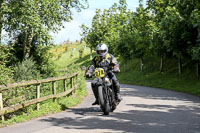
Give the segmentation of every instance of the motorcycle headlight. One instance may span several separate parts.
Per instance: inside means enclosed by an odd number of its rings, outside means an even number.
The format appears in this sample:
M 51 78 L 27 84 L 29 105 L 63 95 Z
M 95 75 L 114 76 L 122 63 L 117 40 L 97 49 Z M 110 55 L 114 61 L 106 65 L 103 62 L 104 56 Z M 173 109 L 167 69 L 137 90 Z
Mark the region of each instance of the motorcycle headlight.
M 105 78 L 105 80 L 107 83 L 111 83 L 110 82 L 109 78 Z
M 111 82 L 109 78 L 105 78 L 105 83 L 106 81 L 107 86 L 111 86 Z

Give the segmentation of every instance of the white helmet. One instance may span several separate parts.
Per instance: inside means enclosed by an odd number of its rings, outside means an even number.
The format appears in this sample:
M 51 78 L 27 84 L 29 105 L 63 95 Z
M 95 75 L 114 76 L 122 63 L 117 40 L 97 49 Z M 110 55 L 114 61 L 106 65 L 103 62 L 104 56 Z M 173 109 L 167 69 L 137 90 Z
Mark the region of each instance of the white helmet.
M 108 53 L 108 48 L 106 44 L 102 43 L 98 44 L 96 48 L 96 52 L 98 56 L 103 57 Z

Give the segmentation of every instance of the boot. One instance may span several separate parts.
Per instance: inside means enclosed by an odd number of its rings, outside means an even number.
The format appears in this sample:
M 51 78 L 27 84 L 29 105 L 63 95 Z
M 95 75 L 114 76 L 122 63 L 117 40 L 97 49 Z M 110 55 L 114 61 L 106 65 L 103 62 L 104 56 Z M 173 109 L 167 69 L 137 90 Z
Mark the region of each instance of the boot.
M 97 98 L 94 103 L 91 104 L 93 105 L 99 105 L 99 102 Z
M 98 95 L 97 88 L 95 85 L 92 85 L 93 94 L 94 94 L 96 100 L 94 100 L 96 101 L 91 104 L 93 105 L 99 105 Z
M 116 93 L 115 98 L 117 102 L 121 102 L 122 100 L 121 95 L 118 93 Z
M 117 102 L 120 102 L 122 99 L 120 93 L 120 86 L 118 81 L 114 86 L 115 88 L 115 92 L 114 90 L 115 94 L 115 98 Z

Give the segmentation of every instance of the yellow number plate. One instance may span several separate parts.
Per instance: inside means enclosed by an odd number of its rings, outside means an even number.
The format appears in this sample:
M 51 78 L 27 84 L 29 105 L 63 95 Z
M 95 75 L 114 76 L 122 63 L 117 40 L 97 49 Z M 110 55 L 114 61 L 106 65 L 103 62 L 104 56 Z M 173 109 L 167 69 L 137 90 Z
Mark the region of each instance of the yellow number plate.
M 106 76 L 105 75 L 105 73 L 104 69 L 100 68 L 96 68 L 94 73 L 97 78 L 102 77 Z

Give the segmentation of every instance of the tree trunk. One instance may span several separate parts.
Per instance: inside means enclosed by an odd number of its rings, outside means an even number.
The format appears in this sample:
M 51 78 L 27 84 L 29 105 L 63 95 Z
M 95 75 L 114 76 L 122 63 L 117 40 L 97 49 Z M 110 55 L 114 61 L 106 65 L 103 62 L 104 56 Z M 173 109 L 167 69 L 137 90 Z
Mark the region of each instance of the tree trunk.
M 24 35 L 23 48 L 23 60 L 26 59 L 27 55 L 27 40 L 28 32 L 28 28 L 26 28 Z
M 34 37 L 34 29 L 32 28 L 30 28 L 28 36 L 28 43 L 27 41 L 28 46 L 27 53 L 28 53 L 28 57 L 30 57 L 31 50 L 33 37 Z
M 1 44 L 2 36 L 3 24 L 2 20 L 3 22 L 3 14 L 0 14 L 0 42 Z M 0 3 L 0 12 L 2 9 L 2 3 Z
M 126 67 L 127 61 L 125 61 L 124 64 L 124 72 L 126 72 Z
M 34 32 L 33 28 L 27 29 L 29 28 L 26 29 L 24 35 L 25 33 L 24 37 L 23 48 L 24 53 L 23 54 L 23 59 L 26 59 L 30 57 L 31 47 L 32 39 L 33 41 Z
M 160 65 L 160 72 L 163 72 L 163 56 L 161 56 Z
M 200 75 L 200 64 L 198 60 L 197 62 L 197 76 L 199 79 Z
M 140 58 L 140 67 L 142 73 L 143 70 L 143 58 Z
M 182 74 L 182 61 L 180 57 L 178 62 L 179 68 L 179 74 Z

